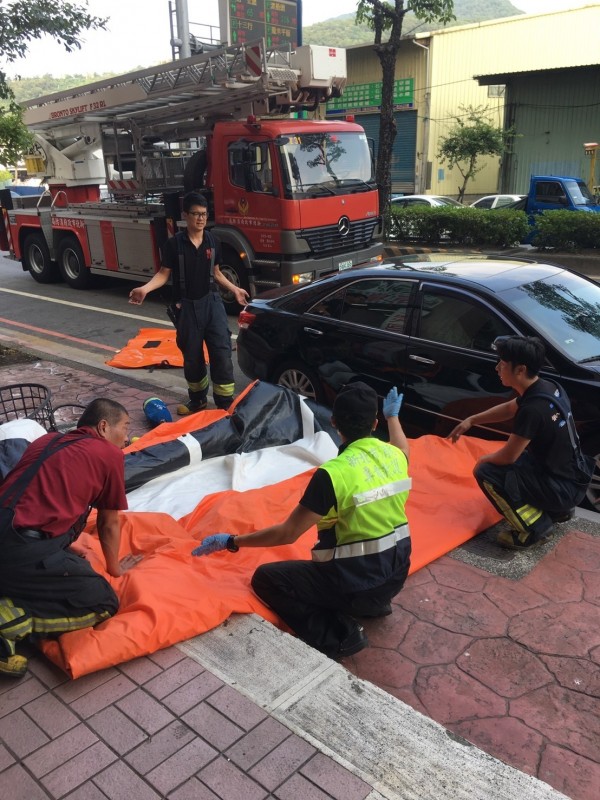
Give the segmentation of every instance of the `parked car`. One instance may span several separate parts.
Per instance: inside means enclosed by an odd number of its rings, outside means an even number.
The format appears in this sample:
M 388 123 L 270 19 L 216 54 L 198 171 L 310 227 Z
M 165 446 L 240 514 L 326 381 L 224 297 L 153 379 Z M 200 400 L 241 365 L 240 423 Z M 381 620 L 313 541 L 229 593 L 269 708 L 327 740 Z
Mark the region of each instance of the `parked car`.
M 471 207 L 486 209 L 503 208 L 512 203 L 515 203 L 523 199 L 526 196 L 518 194 L 497 194 L 483 197 L 470 204 Z
M 498 335 L 540 335 L 547 347 L 547 362 L 543 375 L 558 380 L 568 391 L 585 452 L 600 454 L 600 284 L 556 265 L 492 257 L 433 254 L 366 269 L 350 269 L 295 290 L 277 289 L 251 301 L 240 314 L 237 354 L 240 367 L 248 377 L 278 383 L 330 406 L 342 385 L 361 379 L 371 384 L 382 398 L 394 384 L 405 395 L 401 418 L 408 436 L 430 433 L 446 436 L 458 421 L 510 398 L 512 393 L 502 386 L 495 370 L 497 358 L 491 344 Z M 473 429 L 476 436 L 502 439 L 510 430 L 509 423 Z M 600 499 L 600 480 L 592 490 Z
M 462 207 L 462 204 L 452 198 L 443 196 L 431 195 L 392 195 L 390 201 L 392 208 L 403 208 L 421 206 L 441 207 L 444 206 L 455 206 Z

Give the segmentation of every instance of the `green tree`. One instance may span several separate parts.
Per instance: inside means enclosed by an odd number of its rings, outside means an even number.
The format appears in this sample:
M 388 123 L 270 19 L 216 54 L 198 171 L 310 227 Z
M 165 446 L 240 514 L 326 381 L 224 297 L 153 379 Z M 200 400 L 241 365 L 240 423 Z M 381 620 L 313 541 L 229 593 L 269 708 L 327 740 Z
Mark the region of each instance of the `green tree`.
M 33 136 L 22 122 L 22 110 L 17 106 L 15 110 L 4 110 L 0 111 L 0 163 L 7 166 L 16 165 L 23 155 L 30 150 L 33 145 Z
M 492 124 L 487 107 L 460 106 L 460 110 L 464 112 L 463 116 L 454 116 L 455 124 L 451 127 L 447 136 L 441 137 L 438 157 L 442 163 L 447 162 L 450 169 L 456 168 L 464 179 L 458 190 L 458 199 L 462 202 L 468 182 L 486 165 L 479 162 L 480 158 L 486 156 L 502 156 L 508 143 L 516 135 L 512 129 L 505 131 Z
M 66 0 L 15 0 L 11 2 L 0 1 L 0 61 L 10 64 L 25 56 L 32 41 L 46 35 L 51 36 L 61 43 L 68 52 L 81 47 L 79 37 L 84 30 L 104 28 L 106 20 L 90 15 L 85 5 L 78 5 Z M 15 100 L 4 70 L 0 69 L 0 100 L 4 102 L 0 109 L 0 161 L 11 156 L 11 161 L 4 163 L 14 163 L 16 154 L 23 155 L 23 145 L 27 142 L 26 132 L 20 118 L 20 109 Z
M 454 19 L 453 9 L 454 5 L 453 0 L 406 0 L 394 0 L 390 3 L 383 0 L 359 0 L 356 21 L 360 24 L 365 22 L 374 33 L 374 48 L 382 68 L 382 94 L 378 154 L 376 172 L 380 201 L 380 210 L 386 219 L 391 192 L 391 165 L 394 141 L 397 133 L 394 115 L 393 100 L 397 55 L 400 48 L 404 18 L 408 12 L 412 12 L 416 18 L 428 23 L 434 21 L 444 24 Z M 389 31 L 389 38 L 384 42 L 384 35 Z

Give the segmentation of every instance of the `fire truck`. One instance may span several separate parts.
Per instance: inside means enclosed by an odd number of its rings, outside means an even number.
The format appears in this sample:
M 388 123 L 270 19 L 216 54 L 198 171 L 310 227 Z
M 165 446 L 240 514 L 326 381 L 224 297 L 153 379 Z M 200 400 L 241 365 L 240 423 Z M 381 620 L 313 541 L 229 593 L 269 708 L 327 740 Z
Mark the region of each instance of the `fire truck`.
M 160 248 L 181 222 L 181 198 L 186 191 L 199 190 L 209 203 L 209 227 L 222 243 L 221 271 L 234 283 L 256 294 L 271 287 L 308 282 L 315 278 L 356 265 L 367 265 L 381 260 L 380 221 L 371 147 L 362 128 L 351 120 L 305 119 L 330 97 L 340 96 L 346 82 L 345 50 L 311 45 L 287 52 L 268 49 L 263 41 L 227 47 L 32 100 L 25 104 L 24 121 L 34 134 L 36 152 L 25 160 L 28 166 L 49 188 L 38 197 L 18 199 L 0 192 L 3 224 L 0 228 L 0 244 L 41 284 L 63 279 L 70 287 L 85 289 L 94 275 L 116 276 L 132 280 L 147 280 L 160 266 Z M 223 297 L 232 312 L 235 307 L 231 296 Z

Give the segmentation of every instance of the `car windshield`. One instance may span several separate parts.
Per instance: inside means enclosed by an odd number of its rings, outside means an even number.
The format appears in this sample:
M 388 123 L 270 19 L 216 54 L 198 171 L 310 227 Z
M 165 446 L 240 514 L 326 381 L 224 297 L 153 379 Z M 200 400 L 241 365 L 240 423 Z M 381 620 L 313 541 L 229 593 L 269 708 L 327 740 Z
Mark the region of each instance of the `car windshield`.
M 461 206 L 461 203 L 451 198 L 445 197 L 436 197 L 435 200 L 437 205 L 444 206 Z
M 574 204 L 583 206 L 596 205 L 596 201 L 585 183 L 581 181 L 571 180 L 566 180 L 565 183 Z
M 317 134 L 286 135 L 287 142 L 279 147 L 286 189 L 292 195 L 317 193 L 326 194 L 340 194 L 359 191 L 365 191 L 375 188 L 371 156 L 366 135 L 361 132 L 326 132 Z
M 554 276 L 502 292 L 502 299 L 518 313 L 529 321 L 536 330 L 559 351 L 575 362 L 600 359 L 600 286 L 568 272 L 562 272 Z

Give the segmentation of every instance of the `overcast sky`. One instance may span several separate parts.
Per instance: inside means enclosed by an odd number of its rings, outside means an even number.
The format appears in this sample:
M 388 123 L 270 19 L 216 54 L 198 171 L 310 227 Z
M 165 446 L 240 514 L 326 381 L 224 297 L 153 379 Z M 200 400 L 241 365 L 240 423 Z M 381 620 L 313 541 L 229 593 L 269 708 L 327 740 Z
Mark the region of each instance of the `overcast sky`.
M 140 66 L 148 66 L 171 59 L 168 0 L 89 0 L 89 8 L 94 15 L 110 18 L 105 32 L 86 32 L 81 50 L 69 54 L 49 37 L 32 43 L 27 57 L 5 67 L 10 78 L 20 73 L 23 77 L 49 73 L 56 76 L 82 73 L 125 72 Z M 327 3 L 322 0 L 303 0 L 303 22 L 305 26 L 356 10 L 357 0 L 337 0 L 333 3 Z M 191 24 L 191 31 L 201 35 L 209 30 L 208 25 L 218 26 L 218 0 L 189 0 L 188 5 L 190 23 L 201 23 L 207 27 Z M 540 13 L 586 5 L 585 0 L 512 0 L 514 6 L 528 13 Z

